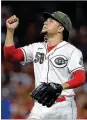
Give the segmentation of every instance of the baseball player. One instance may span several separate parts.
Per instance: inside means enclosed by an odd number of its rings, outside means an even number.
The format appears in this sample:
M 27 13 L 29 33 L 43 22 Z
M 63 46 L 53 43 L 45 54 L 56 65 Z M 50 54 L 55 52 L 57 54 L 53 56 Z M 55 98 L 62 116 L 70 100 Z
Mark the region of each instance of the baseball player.
M 42 42 L 34 43 L 24 47 L 16 48 L 15 47 L 13 39 L 14 31 L 17 27 L 19 23 L 19 20 L 15 15 L 9 18 L 6 22 L 7 29 L 7 33 L 4 48 L 4 56 L 6 60 L 11 61 L 18 61 L 24 64 L 29 62 L 33 62 L 34 67 L 35 79 L 35 88 L 30 95 L 35 101 L 34 107 L 33 107 L 31 112 L 28 118 L 30 120 L 52 120 L 65 119 L 69 120 L 73 119 L 75 120 L 77 117 L 77 110 L 74 98 L 75 95 L 74 88 L 78 87 L 84 84 L 85 82 L 85 73 L 83 63 L 83 59 L 82 52 L 74 46 L 67 42 L 70 33 L 72 28 L 72 24 L 70 18 L 64 13 L 60 11 L 57 11 L 52 14 L 47 13 L 43 13 L 43 17 L 45 18 L 45 21 L 41 32 L 44 36 L 44 41 Z M 66 39 L 65 35 L 66 37 L 67 35 L 67 41 Z

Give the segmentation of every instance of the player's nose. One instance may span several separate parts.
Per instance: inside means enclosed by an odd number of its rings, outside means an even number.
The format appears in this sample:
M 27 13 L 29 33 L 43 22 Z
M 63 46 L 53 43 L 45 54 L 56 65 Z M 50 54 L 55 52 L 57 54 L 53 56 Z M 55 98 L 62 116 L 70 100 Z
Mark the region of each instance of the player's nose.
M 45 21 L 44 24 L 45 26 L 47 23 L 47 21 Z
M 49 21 L 48 18 L 44 23 L 44 25 L 47 25 Z

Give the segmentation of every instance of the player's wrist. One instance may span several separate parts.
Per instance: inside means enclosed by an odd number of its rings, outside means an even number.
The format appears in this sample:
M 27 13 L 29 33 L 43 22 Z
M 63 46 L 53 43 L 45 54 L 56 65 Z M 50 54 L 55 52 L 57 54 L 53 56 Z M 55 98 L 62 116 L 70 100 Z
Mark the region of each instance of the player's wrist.
M 7 28 L 7 33 L 14 34 L 14 29 Z
M 67 83 L 64 83 L 62 84 L 63 90 L 65 89 L 68 89 L 69 88 L 69 84 Z

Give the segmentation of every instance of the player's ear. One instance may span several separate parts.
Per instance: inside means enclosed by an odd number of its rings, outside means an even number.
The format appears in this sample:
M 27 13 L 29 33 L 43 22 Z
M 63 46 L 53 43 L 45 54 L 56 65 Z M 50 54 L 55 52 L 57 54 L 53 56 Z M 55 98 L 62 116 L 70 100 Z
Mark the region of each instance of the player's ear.
M 60 33 L 64 31 L 64 27 L 62 26 L 61 25 L 58 29 L 59 34 Z

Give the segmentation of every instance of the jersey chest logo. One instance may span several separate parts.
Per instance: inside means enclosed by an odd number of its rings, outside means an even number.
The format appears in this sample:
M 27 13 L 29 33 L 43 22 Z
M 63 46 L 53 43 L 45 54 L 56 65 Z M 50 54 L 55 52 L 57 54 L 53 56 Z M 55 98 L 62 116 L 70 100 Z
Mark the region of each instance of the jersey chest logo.
M 36 52 L 35 58 L 34 61 L 35 63 L 40 62 L 38 63 L 42 64 L 44 60 L 44 55 L 45 57 L 44 53 Z
M 67 66 L 68 60 L 65 56 L 61 55 L 56 55 L 58 56 L 55 56 L 52 58 L 51 59 L 52 64 L 56 67 L 58 68 L 62 68 L 66 66 Z

